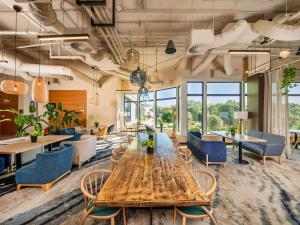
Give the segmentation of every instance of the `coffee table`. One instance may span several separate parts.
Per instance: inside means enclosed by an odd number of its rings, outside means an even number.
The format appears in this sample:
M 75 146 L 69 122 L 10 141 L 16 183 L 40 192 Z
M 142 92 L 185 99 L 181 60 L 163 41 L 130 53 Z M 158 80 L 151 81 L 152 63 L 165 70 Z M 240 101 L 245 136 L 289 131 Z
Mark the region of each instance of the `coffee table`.
M 267 142 L 267 140 L 251 136 L 240 134 L 233 135 L 229 134 L 228 135 L 226 131 L 211 131 L 209 132 L 218 136 L 222 136 L 224 143 L 226 138 L 237 142 L 238 143 L 239 153 L 239 158 L 234 160 L 235 163 L 242 164 L 249 164 L 249 162 L 245 160 L 242 159 L 242 143 L 245 142 L 255 142 L 253 143 L 262 142 Z

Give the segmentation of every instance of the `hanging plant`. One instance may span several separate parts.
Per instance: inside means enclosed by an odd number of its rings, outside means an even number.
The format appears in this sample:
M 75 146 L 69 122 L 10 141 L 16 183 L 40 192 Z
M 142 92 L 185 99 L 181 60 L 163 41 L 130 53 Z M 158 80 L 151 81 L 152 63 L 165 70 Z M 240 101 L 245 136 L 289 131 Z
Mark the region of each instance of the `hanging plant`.
M 296 69 L 294 68 L 288 67 L 283 70 L 283 78 L 281 82 L 281 88 L 283 92 L 283 95 L 287 95 L 289 93 L 289 89 L 290 89 L 296 86 L 296 84 L 294 84 L 296 76 Z

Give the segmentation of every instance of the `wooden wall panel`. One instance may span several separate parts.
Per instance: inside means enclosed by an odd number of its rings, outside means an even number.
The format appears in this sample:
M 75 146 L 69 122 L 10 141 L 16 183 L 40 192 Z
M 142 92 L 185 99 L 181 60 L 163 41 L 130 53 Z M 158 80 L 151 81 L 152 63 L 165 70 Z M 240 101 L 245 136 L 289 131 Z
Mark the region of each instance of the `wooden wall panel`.
M 13 108 L 16 110 L 18 110 L 18 96 L 16 95 L 8 95 L 0 91 L 0 108 L 3 109 L 8 109 Z M 0 123 L 0 136 L 13 136 L 16 134 L 17 128 L 17 127 L 14 122 L 8 121 L 6 122 Z M 2 119 L 9 118 L 12 120 L 14 119 L 14 115 L 13 117 L 11 113 L 0 112 L 0 118 Z M 5 101 L 5 99 L 8 99 L 8 101 Z
M 79 113 L 79 118 L 80 126 L 82 126 L 86 127 L 87 109 L 87 94 L 86 90 L 50 90 L 49 93 L 49 103 L 53 103 L 58 104 L 60 101 L 62 104 L 64 109 L 73 110 Z

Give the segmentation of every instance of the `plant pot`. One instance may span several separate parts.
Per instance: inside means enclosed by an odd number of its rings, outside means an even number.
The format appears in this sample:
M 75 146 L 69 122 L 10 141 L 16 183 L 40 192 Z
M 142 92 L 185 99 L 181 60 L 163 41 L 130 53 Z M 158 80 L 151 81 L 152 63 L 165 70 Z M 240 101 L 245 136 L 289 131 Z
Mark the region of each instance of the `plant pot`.
M 151 147 L 147 147 L 147 153 L 149 154 L 153 154 L 154 150 L 155 149 Z
M 36 143 L 38 138 L 38 136 L 30 136 L 31 142 L 32 143 Z

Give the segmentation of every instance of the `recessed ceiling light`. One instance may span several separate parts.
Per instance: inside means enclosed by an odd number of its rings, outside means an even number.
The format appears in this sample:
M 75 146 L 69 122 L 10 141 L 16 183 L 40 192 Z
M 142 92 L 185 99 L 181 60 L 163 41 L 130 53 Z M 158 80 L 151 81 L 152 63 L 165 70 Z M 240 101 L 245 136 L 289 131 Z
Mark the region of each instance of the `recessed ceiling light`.
M 228 54 L 233 55 L 261 55 L 270 54 L 270 50 L 230 50 L 229 49 Z

